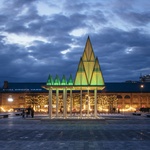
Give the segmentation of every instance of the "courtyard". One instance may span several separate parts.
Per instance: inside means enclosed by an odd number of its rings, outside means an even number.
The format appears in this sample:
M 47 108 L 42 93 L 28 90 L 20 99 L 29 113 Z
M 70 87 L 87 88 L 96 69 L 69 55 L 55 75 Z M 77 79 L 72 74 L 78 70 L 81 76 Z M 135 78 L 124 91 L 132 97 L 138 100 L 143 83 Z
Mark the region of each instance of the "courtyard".
M 99 119 L 51 119 L 50 121 L 46 115 L 42 115 L 36 114 L 34 118 L 23 118 L 20 116 L 15 116 L 11 114 L 8 118 L 4 118 L 0 119 L 0 150 L 18 150 L 16 149 L 24 150 L 28 149 L 31 150 L 52 150 L 50 149 L 57 150 L 95 150 L 112 150 L 110 149 L 118 150 L 122 149 L 123 150 L 148 150 L 150 146 L 150 118 L 148 118 L 144 115 L 140 116 L 134 116 L 131 114 L 115 114 L 117 115 L 109 114 L 110 115 L 102 114 Z

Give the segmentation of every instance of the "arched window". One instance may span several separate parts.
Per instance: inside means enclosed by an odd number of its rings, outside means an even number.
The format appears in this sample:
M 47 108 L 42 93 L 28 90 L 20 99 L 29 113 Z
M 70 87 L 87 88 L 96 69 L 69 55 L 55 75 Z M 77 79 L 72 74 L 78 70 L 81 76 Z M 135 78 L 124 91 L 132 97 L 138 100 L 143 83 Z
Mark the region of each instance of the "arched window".
M 121 95 L 117 95 L 118 100 L 119 99 L 122 99 L 122 96 Z
M 131 96 L 127 95 L 123 98 L 128 99 L 130 99 L 130 97 Z

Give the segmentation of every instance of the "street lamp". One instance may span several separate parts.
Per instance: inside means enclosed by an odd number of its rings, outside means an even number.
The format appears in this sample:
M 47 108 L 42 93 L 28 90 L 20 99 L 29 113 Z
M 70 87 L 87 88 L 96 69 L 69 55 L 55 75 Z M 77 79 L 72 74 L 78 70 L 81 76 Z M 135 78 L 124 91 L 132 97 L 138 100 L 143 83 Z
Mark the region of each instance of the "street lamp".
M 142 84 L 140 85 L 141 91 L 142 93 L 142 89 L 144 88 L 144 85 Z
M 9 103 L 12 103 L 13 101 L 12 95 L 9 95 L 8 99 L 7 99 Z M 8 110 L 9 113 L 11 110 L 10 106 L 9 105 L 10 110 Z
M 7 98 L 8 102 L 13 102 L 13 100 L 12 95 L 9 95 L 8 100 Z
M 144 85 L 142 84 L 140 85 L 141 93 L 141 97 L 140 104 L 141 106 L 139 107 L 142 107 L 142 90 L 144 87 Z

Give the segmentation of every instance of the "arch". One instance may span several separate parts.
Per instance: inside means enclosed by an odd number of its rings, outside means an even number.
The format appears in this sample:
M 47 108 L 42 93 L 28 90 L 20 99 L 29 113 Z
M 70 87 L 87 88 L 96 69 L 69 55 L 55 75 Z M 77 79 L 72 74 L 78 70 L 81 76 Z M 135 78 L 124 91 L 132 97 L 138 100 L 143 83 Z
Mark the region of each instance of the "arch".
M 122 99 L 122 96 L 121 95 L 117 95 L 118 100 L 119 99 Z
M 126 99 L 130 99 L 130 96 L 129 95 L 125 95 L 124 99 L 125 98 Z

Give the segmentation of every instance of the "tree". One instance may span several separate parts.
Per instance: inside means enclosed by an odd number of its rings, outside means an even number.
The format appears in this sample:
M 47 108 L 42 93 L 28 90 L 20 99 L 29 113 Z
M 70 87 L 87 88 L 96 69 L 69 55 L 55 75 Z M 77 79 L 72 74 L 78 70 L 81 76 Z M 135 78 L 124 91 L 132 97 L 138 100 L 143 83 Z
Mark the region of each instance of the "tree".
M 32 93 L 31 94 L 27 94 L 25 97 L 25 100 L 26 104 L 27 104 L 32 107 L 36 110 L 37 105 L 41 111 L 41 107 L 42 108 L 46 105 L 48 105 L 48 97 L 44 95 L 39 95 Z
M 118 99 L 116 95 L 111 95 L 107 96 L 103 95 L 101 96 L 99 96 L 98 99 L 98 104 L 100 105 L 101 109 L 101 110 L 106 109 L 110 110 L 108 111 L 112 113 L 113 112 L 113 108 L 116 108 L 117 107 L 117 103 Z
M 109 107 L 109 111 L 110 113 L 115 112 L 115 111 L 117 107 L 117 105 L 118 99 L 116 95 L 109 95 L 108 98 Z
M 37 104 L 37 99 L 36 101 L 37 94 L 32 93 L 30 94 L 26 94 L 25 99 L 26 104 L 27 104 L 35 109 L 35 105 Z

